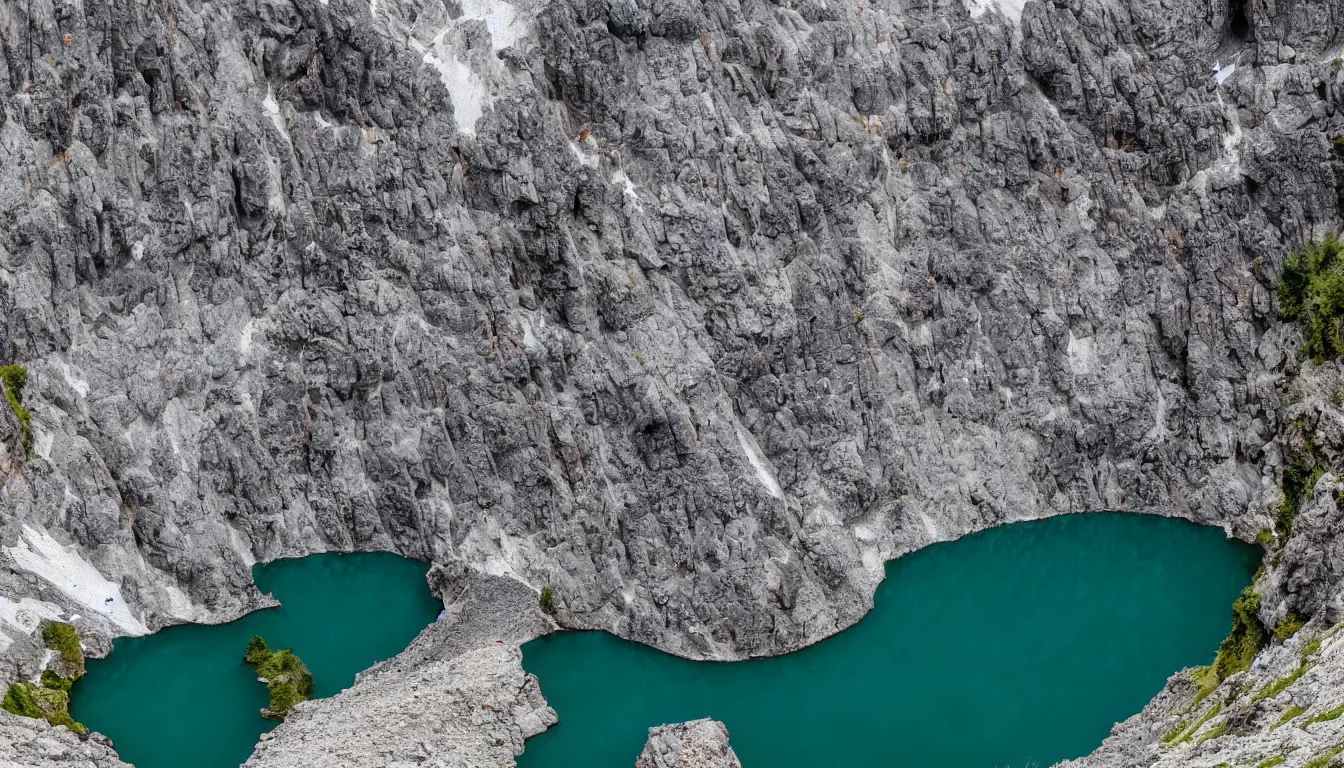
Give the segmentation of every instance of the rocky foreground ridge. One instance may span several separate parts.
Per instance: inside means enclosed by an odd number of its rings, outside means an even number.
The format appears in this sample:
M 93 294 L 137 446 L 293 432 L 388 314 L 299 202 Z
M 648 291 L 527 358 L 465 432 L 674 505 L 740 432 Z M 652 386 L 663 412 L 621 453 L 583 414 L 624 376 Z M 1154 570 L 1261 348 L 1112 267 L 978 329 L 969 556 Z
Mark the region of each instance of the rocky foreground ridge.
M 689 657 L 729 659 L 788 651 L 848 627 L 868 609 L 885 559 L 1003 522 L 1104 508 L 1183 516 L 1249 540 L 1274 525 L 1285 463 L 1315 433 L 1325 471 L 1265 575 L 1257 616 L 1274 629 L 1291 613 L 1319 633 L 1339 620 L 1331 396 L 1290 401 L 1289 393 L 1337 370 L 1299 362 L 1297 330 L 1277 320 L 1274 286 L 1288 253 L 1341 227 L 1340 4 L 1297 0 L 890 0 L 850 5 L 811 0 L 453 0 L 109 0 L 36 0 L 0 7 L 0 361 L 25 365 L 32 440 L 14 410 L 0 407 L 0 657 L 11 680 L 39 673 L 42 619 L 72 620 L 94 654 L 115 638 L 185 621 L 223 621 L 264 603 L 249 575 L 253 562 L 328 550 L 387 549 L 433 562 L 459 578 L 502 578 L 554 590 L 561 625 L 603 629 Z M 1219 737 L 1162 747 L 1161 696 L 1096 764 L 1213 760 L 1268 729 L 1269 711 L 1229 721 Z M 373 704 L 380 675 L 436 674 L 438 697 L 515 671 L 507 647 L 375 672 L 342 697 L 300 706 L 314 722 Z M 509 705 L 508 743 L 546 722 L 531 694 Z M 1268 648 L 1247 675 L 1272 674 L 1306 637 Z M 1330 697 L 1323 657 L 1290 690 Z M 253 759 L 294 750 L 300 717 Z M 1303 737 L 1333 748 L 1317 723 Z

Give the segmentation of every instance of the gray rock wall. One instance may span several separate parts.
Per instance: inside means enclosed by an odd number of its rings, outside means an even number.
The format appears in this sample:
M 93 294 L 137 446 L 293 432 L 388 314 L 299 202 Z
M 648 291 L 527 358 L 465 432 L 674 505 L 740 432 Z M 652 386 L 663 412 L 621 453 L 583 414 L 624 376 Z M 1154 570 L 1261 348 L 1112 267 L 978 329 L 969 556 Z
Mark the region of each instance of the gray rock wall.
M 741 764 L 730 746 L 727 728 L 720 722 L 708 718 L 688 722 L 651 728 L 645 748 L 635 763 L 636 768 L 741 768 Z
M 849 625 L 866 611 L 884 559 L 994 523 L 1104 507 L 1178 514 L 1251 536 L 1273 491 L 1279 406 L 1272 370 L 1284 351 L 1264 349 L 1272 276 L 1288 247 L 1338 224 L 1330 113 L 1337 76 L 1307 36 L 1292 64 L 1245 42 L 1240 70 L 1218 90 L 1206 86 L 1210 62 L 1231 55 L 1226 19 L 1177 4 L 1027 5 L 1019 21 L 955 2 L 830 9 L 814 3 L 462 5 L 305 0 L 198 6 L 157 2 L 6 7 L 3 235 L 5 324 L 0 346 L 30 367 L 37 456 L 10 469 L 4 531 L 7 594 L 80 609 L 95 635 L 235 616 L 258 601 L 247 570 L 252 561 L 327 549 L 389 549 L 554 586 L 566 624 L 606 628 L 686 655 L 729 658 L 788 650 Z M 94 565 L 111 587 L 89 596 L 40 576 L 58 546 Z M 126 613 L 100 620 L 107 596 Z
M 0 764 L 6 768 L 132 768 L 118 759 L 116 754 L 106 740 L 97 735 L 83 740 L 64 727 L 52 727 L 45 720 L 19 717 L 0 709 Z
M 0 651 L 22 676 L 37 673 L 36 621 L 72 614 L 94 653 L 112 638 L 183 621 L 221 621 L 261 604 L 248 570 L 252 562 L 325 550 L 382 549 L 554 589 L 563 625 L 602 628 L 691 657 L 732 658 L 788 651 L 853 624 L 868 608 L 885 559 L 995 524 L 1102 507 L 1179 515 L 1253 538 L 1277 501 L 1284 411 L 1278 388 L 1296 345 L 1274 329 L 1272 285 L 1289 250 L 1339 226 L 1338 3 L 1295 2 L 887 0 L 850 6 L 811 1 L 567 0 L 258 0 L 36 1 L 0 5 L 0 352 L 29 367 L 35 456 L 23 461 L 9 415 L 0 519 Z M 1208 79 L 1214 63 L 1237 65 L 1221 87 Z

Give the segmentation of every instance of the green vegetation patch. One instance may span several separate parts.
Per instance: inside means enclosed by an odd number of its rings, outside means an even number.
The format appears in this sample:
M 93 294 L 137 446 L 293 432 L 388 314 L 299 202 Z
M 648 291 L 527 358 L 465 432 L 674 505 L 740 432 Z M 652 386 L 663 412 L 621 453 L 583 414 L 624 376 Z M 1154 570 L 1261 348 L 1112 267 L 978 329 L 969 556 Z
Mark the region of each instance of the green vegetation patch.
M 1314 715 L 1306 720 L 1301 726 L 1304 730 L 1314 723 L 1321 722 L 1330 721 L 1338 718 L 1344 714 L 1344 704 L 1333 709 Z
M 1299 664 L 1291 674 L 1267 684 L 1253 697 L 1253 701 L 1276 697 L 1289 687 L 1305 674 L 1315 663 L 1310 659 L 1321 647 L 1322 639 L 1319 635 L 1304 644 L 1300 654 Z
M 18 681 L 10 684 L 0 704 L 0 708 L 18 716 L 44 719 L 54 726 L 64 725 L 73 732 L 81 735 L 87 733 L 87 728 L 73 719 L 68 711 L 69 700 L 68 689 L 55 689 L 37 685 L 27 681 Z
M 0 704 L 1 709 L 20 716 L 45 719 L 53 726 L 62 725 L 81 735 L 87 733 L 87 728 L 73 719 L 69 713 L 69 692 L 76 679 L 85 673 L 84 658 L 77 631 L 68 623 L 50 621 L 43 624 L 42 633 L 45 646 L 59 652 L 69 677 L 64 677 L 49 668 L 42 672 L 39 685 L 26 681 L 13 682 L 9 685 Z
M 1187 728 L 1184 719 L 1163 736 L 1162 742 L 1164 746 L 1174 746 L 1188 741 L 1200 730 L 1203 725 L 1222 711 L 1223 705 L 1220 701 L 1197 720 L 1194 724 Z M 1211 730 L 1218 730 L 1216 726 Z M 1226 730 L 1224 726 L 1223 733 Z
M 48 689 L 68 692 L 74 684 L 75 678 L 62 677 L 53 670 L 47 669 L 41 673 L 41 686 Z
M 273 652 L 262 637 L 254 635 L 248 642 L 244 657 L 245 662 L 255 668 L 260 679 L 267 684 L 270 695 L 270 707 L 262 709 L 262 716 L 271 719 L 283 720 L 293 706 L 312 697 L 314 689 L 314 677 L 296 654 L 288 649 Z
M 1286 710 L 1277 722 L 1268 729 L 1271 733 L 1276 729 L 1286 724 L 1298 716 L 1306 712 L 1305 708 L 1299 705 L 1294 705 Z
M 68 673 L 75 679 L 85 674 L 85 659 L 77 631 L 71 624 L 54 621 L 48 621 L 43 624 L 42 630 L 43 640 L 46 647 L 56 651 L 60 654 Z
M 1195 709 L 1203 700 L 1216 691 L 1220 682 L 1213 665 L 1202 667 L 1194 668 L 1191 672 L 1191 679 L 1198 685 L 1198 690 L 1191 704 L 1180 714 L 1187 714 Z
M 24 366 L 15 364 L 0 367 L 0 380 L 10 405 L 20 424 L 21 442 L 25 458 L 31 458 L 33 439 L 31 424 L 31 415 L 28 409 L 23 405 L 22 394 L 27 381 L 27 372 Z
M 1271 757 L 1258 764 L 1255 768 L 1273 768 L 1286 762 L 1288 754 L 1294 751 L 1298 748 L 1294 747 L 1282 754 Z
M 1164 746 L 1172 746 L 1178 743 L 1188 727 L 1188 720 L 1182 719 L 1177 722 L 1175 726 L 1163 735 L 1161 742 Z
M 1300 665 L 1293 672 L 1286 676 L 1265 685 L 1253 698 L 1253 700 L 1259 700 L 1274 697 L 1281 693 L 1298 680 L 1310 667 L 1310 665 Z
M 1281 319 L 1297 321 L 1303 333 L 1303 353 L 1317 363 L 1337 357 L 1344 349 L 1344 327 L 1340 324 L 1344 313 L 1344 247 L 1336 237 L 1331 236 L 1289 256 L 1285 262 L 1278 290 Z
M 1281 622 L 1275 627 L 1274 634 L 1275 640 L 1280 644 L 1284 643 L 1298 632 L 1305 625 L 1306 621 L 1290 611 Z
M 1324 768 L 1342 751 L 1344 751 L 1344 746 L 1337 746 L 1315 754 L 1310 760 L 1303 765 L 1303 768 Z
M 1302 503 L 1314 488 L 1324 471 L 1323 465 L 1310 453 L 1293 453 L 1288 458 L 1283 472 L 1282 487 L 1284 498 L 1276 515 L 1274 523 L 1275 533 L 1280 543 L 1285 543 L 1291 534 L 1293 521 Z
M 1201 744 L 1208 740 L 1217 738 L 1226 734 L 1228 730 L 1228 725 L 1226 721 L 1215 724 L 1208 732 L 1197 741 L 1196 745 Z
M 541 590 L 539 601 L 540 610 L 549 615 L 555 616 L 556 612 L 554 603 L 554 594 L 550 587 L 546 587 Z
M 1247 587 L 1233 604 L 1233 622 L 1231 631 L 1220 647 L 1213 667 L 1220 681 L 1249 668 L 1259 652 L 1267 643 L 1268 633 L 1258 617 L 1260 597 L 1252 587 Z

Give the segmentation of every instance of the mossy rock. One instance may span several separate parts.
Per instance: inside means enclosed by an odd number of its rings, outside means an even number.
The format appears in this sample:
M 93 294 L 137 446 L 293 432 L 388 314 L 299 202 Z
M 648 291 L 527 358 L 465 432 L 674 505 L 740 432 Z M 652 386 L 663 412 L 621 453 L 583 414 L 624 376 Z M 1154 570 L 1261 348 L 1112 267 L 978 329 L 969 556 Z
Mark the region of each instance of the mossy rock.
M 1259 619 L 1260 597 L 1252 587 L 1247 587 L 1233 604 L 1233 623 L 1231 631 L 1220 647 L 1213 666 L 1219 680 L 1225 680 L 1236 673 L 1249 669 L 1255 658 L 1268 642 L 1269 634 Z
M 20 681 L 10 684 L 0 704 L 0 708 L 19 716 L 44 719 L 54 726 L 63 725 L 79 735 L 87 734 L 87 728 L 73 719 L 68 711 L 69 700 L 68 689 L 54 689 L 24 681 Z
M 31 413 L 23 404 L 22 395 L 27 382 L 27 371 L 24 366 L 16 364 L 0 366 L 0 384 L 3 388 L 7 399 L 19 423 L 21 444 L 24 458 L 32 458 L 33 436 L 31 426 Z
M 244 661 L 255 668 L 260 679 L 267 684 L 270 695 L 270 706 L 261 710 L 262 716 L 271 719 L 283 720 L 293 706 L 312 697 L 314 690 L 314 678 L 300 658 L 289 649 L 272 651 L 261 636 L 253 636 L 245 648 Z
M 60 655 L 67 676 L 75 680 L 85 673 L 85 659 L 78 634 L 74 627 L 68 623 L 53 621 L 46 621 L 42 627 L 43 641 L 47 648 L 57 651 Z
M 1344 350 L 1344 283 L 1344 243 L 1332 236 L 1290 255 L 1284 265 L 1278 291 L 1281 318 L 1298 322 L 1303 332 L 1303 354 L 1318 363 L 1338 357 Z

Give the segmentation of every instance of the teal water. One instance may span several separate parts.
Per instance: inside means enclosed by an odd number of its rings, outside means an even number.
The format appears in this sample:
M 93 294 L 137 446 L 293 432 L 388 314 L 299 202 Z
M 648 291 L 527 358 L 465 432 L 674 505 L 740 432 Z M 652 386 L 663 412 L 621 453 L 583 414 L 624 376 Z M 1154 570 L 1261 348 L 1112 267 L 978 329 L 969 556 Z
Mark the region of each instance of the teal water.
M 179 625 L 145 637 L 116 639 L 113 652 L 104 659 L 90 659 L 86 674 L 72 689 L 71 713 L 79 721 L 111 738 L 123 760 L 140 768 L 235 768 L 249 756 L 259 736 L 278 724 L 261 718 L 258 710 L 268 704 L 268 692 L 241 660 L 246 642 L 253 634 L 261 634 L 273 648 L 293 648 L 315 676 L 315 697 L 328 697 L 351 685 L 357 673 L 400 652 L 443 608 L 424 582 L 427 565 L 389 553 L 331 554 L 271 562 L 252 569 L 258 587 L 280 599 L 282 607 L 256 612 L 227 625 Z
M 631 768 L 652 725 L 708 717 L 724 721 L 744 768 L 1025 768 L 1080 756 L 1097 748 L 1114 723 L 1140 711 L 1177 669 L 1210 663 L 1230 626 L 1230 606 L 1259 564 L 1258 548 L 1226 539 L 1221 530 L 1158 517 L 1096 512 L 1004 526 L 889 561 L 874 610 L 857 625 L 821 643 L 788 655 L 739 663 L 691 662 L 597 632 L 564 632 L 534 640 L 523 647 L 525 669 L 538 675 L 543 692 L 560 717 L 560 724 L 528 741 L 519 768 Z

